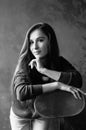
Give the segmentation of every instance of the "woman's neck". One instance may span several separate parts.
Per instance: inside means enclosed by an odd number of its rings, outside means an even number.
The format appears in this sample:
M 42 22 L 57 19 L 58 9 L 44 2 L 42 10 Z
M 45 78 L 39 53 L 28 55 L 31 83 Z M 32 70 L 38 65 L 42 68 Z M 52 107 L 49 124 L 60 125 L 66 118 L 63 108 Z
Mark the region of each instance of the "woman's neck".
M 38 61 L 42 66 L 47 68 L 48 67 L 50 66 L 50 61 L 48 57 L 47 56 L 45 57 L 39 58 Z

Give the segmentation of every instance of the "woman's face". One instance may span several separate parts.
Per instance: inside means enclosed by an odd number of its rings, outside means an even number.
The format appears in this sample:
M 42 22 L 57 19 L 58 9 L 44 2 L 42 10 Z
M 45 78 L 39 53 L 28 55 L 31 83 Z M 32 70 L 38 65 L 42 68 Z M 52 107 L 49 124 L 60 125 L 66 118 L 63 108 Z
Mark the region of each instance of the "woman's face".
M 47 36 L 39 29 L 38 29 L 34 31 L 30 34 L 30 50 L 35 57 L 37 59 L 42 58 L 47 55 L 49 46 L 49 40 Z

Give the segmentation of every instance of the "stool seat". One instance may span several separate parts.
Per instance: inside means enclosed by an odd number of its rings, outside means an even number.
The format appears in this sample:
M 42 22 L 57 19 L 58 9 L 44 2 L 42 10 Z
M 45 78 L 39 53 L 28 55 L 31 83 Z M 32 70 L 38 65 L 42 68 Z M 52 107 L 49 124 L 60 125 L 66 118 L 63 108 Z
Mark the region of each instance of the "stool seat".
M 36 110 L 39 115 L 45 118 L 50 118 L 63 117 L 67 117 L 74 116 L 78 114 L 84 109 L 85 105 L 85 99 L 83 95 L 81 94 L 80 93 L 81 99 L 77 99 L 73 96 L 74 95 L 70 93 L 65 91 L 57 90 L 57 91 L 50 93 L 48 93 L 38 96 L 35 101 L 34 104 Z

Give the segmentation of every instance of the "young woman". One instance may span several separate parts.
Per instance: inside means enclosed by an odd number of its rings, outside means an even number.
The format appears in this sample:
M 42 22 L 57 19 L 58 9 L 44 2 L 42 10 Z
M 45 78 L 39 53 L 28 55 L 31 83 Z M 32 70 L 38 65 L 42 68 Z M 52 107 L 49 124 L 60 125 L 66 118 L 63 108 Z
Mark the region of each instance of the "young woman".
M 80 98 L 79 91 L 79 89 L 82 85 L 82 79 L 80 74 L 66 59 L 59 55 L 59 51 L 58 44 L 55 33 L 53 29 L 49 24 L 45 23 L 39 23 L 34 25 L 28 30 L 28 31 L 22 48 L 20 54 L 17 66 L 13 76 L 11 88 L 12 96 L 12 105 L 10 113 L 10 121 L 12 130 L 60 130 L 62 129 L 60 123 L 63 119 L 57 118 L 59 119 L 45 119 L 40 116 L 35 110 L 34 106 L 34 102 L 37 96 L 46 93 L 52 92 L 58 89 L 72 93 L 75 98 L 78 99 Z M 67 126 L 65 129 L 67 130 Z M 68 128 L 69 130 L 69 125 Z

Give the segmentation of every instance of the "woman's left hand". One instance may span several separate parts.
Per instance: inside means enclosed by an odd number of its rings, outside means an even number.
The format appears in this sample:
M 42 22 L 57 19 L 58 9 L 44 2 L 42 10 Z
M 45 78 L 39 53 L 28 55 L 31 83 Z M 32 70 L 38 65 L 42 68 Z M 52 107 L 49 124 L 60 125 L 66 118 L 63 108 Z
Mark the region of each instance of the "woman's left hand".
M 80 93 L 84 95 L 86 95 L 86 93 L 81 90 L 78 88 L 67 85 L 66 85 L 62 83 L 60 83 L 60 89 L 64 91 L 71 92 L 69 93 L 73 94 L 73 96 L 77 99 L 81 99 Z

